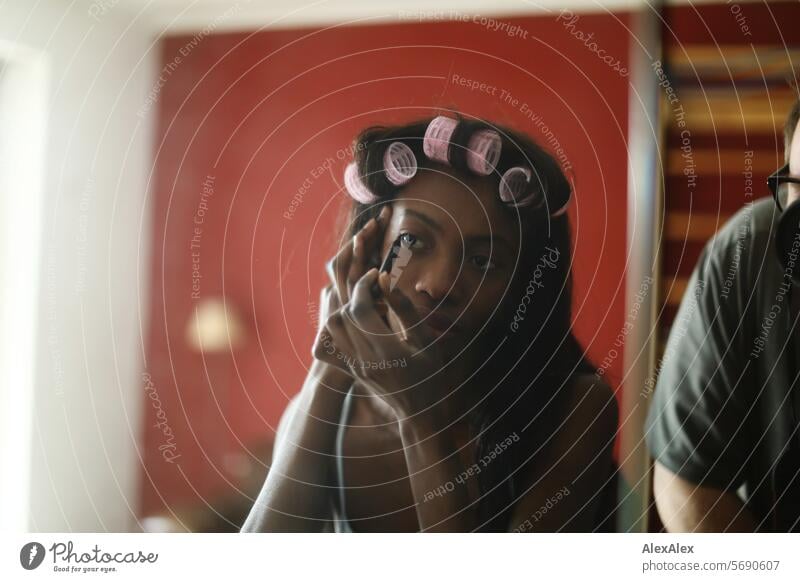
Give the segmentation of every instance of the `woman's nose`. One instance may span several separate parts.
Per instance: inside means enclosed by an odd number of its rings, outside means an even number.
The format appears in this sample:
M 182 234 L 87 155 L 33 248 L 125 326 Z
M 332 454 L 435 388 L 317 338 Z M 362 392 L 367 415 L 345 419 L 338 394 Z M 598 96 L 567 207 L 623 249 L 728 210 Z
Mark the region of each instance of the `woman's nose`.
M 433 301 L 439 302 L 446 298 L 457 302 L 458 296 L 460 292 L 458 279 L 463 268 L 461 255 L 457 258 L 444 256 L 428 262 L 418 271 L 415 291 L 427 293 Z

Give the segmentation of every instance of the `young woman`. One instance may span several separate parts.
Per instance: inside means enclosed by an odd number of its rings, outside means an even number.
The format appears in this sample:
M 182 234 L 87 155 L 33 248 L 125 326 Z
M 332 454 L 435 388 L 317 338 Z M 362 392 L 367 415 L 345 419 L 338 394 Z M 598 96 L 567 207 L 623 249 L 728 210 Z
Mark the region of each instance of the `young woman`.
M 593 373 L 571 331 L 571 243 L 566 208 L 572 189 L 556 161 L 526 136 L 485 122 L 442 116 L 401 126 L 368 128 L 355 140 L 355 159 L 345 172 L 347 191 L 353 199 L 349 242 L 327 265 L 332 284 L 322 290 L 320 328 L 313 350 L 314 360 L 305 383 L 280 420 L 271 470 L 242 531 L 594 531 L 608 528 L 609 512 L 614 507 L 612 450 L 617 424 L 615 395 Z M 378 272 L 391 250 L 396 257 L 388 272 Z

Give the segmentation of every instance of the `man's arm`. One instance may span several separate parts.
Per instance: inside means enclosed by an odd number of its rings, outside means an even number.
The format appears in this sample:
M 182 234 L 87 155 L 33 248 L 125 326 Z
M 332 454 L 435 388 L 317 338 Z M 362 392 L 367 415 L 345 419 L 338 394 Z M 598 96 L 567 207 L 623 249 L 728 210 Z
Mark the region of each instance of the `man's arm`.
M 654 467 L 654 495 L 659 514 L 667 531 L 672 533 L 693 532 L 754 532 L 757 524 L 751 513 L 735 493 L 711 487 L 701 486 L 681 478 L 656 461 Z
M 645 436 L 650 453 L 657 464 L 654 487 L 659 514 L 669 531 L 753 531 L 757 526 L 734 492 L 748 480 L 748 460 L 754 449 L 752 407 L 753 368 L 748 360 L 754 319 L 752 293 L 756 284 L 745 257 L 760 256 L 751 237 L 754 231 L 750 213 L 742 210 L 707 243 L 691 276 L 667 342 L 655 391 L 652 395 L 645 427 Z M 734 285 L 728 292 L 725 281 L 732 281 Z M 741 250 L 742 260 L 737 263 L 737 249 Z M 729 269 L 734 268 L 735 278 L 730 278 Z

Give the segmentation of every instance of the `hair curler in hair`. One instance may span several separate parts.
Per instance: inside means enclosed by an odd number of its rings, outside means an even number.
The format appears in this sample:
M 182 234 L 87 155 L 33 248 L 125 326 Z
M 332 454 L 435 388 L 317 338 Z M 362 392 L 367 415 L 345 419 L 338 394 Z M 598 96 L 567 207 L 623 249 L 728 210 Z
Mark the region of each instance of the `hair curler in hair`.
M 520 166 L 514 166 L 505 171 L 501 178 L 499 186 L 499 194 L 502 201 L 508 203 L 516 205 L 529 205 L 536 194 L 532 194 L 523 200 L 531 178 L 531 171 L 527 168 Z
M 500 158 L 502 145 L 501 139 L 499 135 L 496 131 L 488 129 L 484 129 L 475 132 L 470 138 L 468 145 L 468 149 L 466 158 L 468 167 L 475 173 L 484 176 L 490 175 L 494 170 Z
M 347 165 L 344 175 L 345 186 L 350 196 L 357 201 L 363 204 L 370 204 L 376 202 L 379 198 L 372 193 L 366 186 L 361 179 L 358 173 L 358 168 L 356 162 L 352 162 Z
M 544 208 L 552 218 L 565 213 L 571 200 L 570 188 L 550 192 L 546 184 L 539 184 L 531 191 L 530 185 L 535 169 L 525 166 L 512 166 L 504 171 L 498 187 L 500 199 L 511 207 L 531 207 L 535 210 Z M 501 156 L 502 142 L 500 134 L 493 129 L 483 128 L 476 131 L 469 137 L 465 159 L 469 171 L 481 176 L 488 176 L 496 171 Z M 432 119 L 426 128 L 423 140 L 423 152 L 432 161 L 450 165 L 449 152 L 453 136 L 460 122 L 456 119 L 441 115 Z M 418 161 L 412 149 L 402 141 L 394 141 L 384 150 L 383 161 L 384 172 L 388 181 L 395 186 L 402 186 L 415 177 L 418 170 Z M 352 162 L 346 167 L 344 178 L 347 191 L 352 198 L 363 204 L 372 204 L 380 199 L 365 184 L 359 174 L 356 162 Z
M 397 186 L 403 185 L 412 179 L 416 174 L 418 167 L 416 157 L 410 147 L 406 144 L 400 141 L 390 143 L 383 156 L 384 168 L 387 179 L 393 184 Z
M 494 170 L 500 158 L 502 143 L 500 136 L 496 131 L 489 129 L 482 129 L 475 132 L 468 141 L 466 158 L 467 165 L 472 172 L 484 176 L 491 174 Z M 431 121 L 426 130 L 423 142 L 423 150 L 427 157 L 435 161 L 445 164 L 450 165 L 448 153 L 453 135 L 460 121 L 444 116 L 438 116 Z
M 444 116 L 438 116 L 431 121 L 427 127 L 423 141 L 423 150 L 426 156 L 432 160 L 449 165 L 448 153 L 452 136 L 458 124 L 457 120 Z

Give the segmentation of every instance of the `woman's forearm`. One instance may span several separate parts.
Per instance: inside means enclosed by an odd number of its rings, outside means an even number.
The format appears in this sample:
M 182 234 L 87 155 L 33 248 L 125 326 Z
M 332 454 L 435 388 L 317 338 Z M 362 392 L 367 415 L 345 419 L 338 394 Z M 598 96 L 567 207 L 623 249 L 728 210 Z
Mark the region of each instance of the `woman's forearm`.
M 320 531 L 330 517 L 329 494 L 332 485 L 330 467 L 343 401 L 352 381 L 349 376 L 318 361 L 314 360 L 299 397 L 296 408 L 281 439 L 276 445 L 271 466 L 261 491 L 241 531 L 246 532 Z
M 457 445 L 446 429 L 436 433 L 435 426 L 445 426 L 434 421 L 419 421 L 414 422 L 406 421 L 400 422 L 400 430 L 421 532 L 471 532 L 478 525 L 475 516 L 475 506 L 468 507 L 471 501 L 466 487 L 455 480 L 462 472 L 463 464 L 457 452 Z

